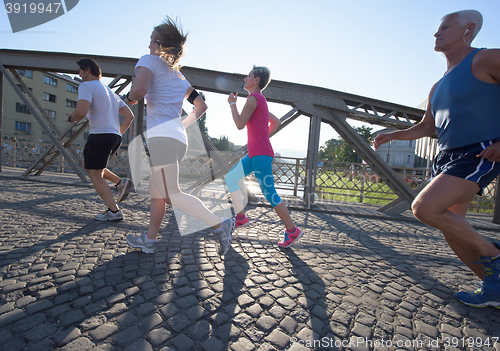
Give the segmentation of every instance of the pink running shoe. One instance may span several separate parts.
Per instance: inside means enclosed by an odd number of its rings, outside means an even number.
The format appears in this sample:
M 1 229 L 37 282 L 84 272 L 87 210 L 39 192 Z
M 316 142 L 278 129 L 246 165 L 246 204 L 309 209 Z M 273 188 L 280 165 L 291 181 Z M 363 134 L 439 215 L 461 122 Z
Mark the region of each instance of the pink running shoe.
M 239 227 L 242 227 L 250 225 L 250 222 L 246 214 L 244 218 L 240 220 L 236 219 L 235 224 L 235 229 Z
M 298 240 L 302 237 L 303 234 L 300 229 L 296 227 L 295 231 L 292 233 L 288 233 L 286 230 L 284 233 L 284 240 L 283 242 L 279 242 L 278 245 L 283 248 L 287 248 L 291 246 Z

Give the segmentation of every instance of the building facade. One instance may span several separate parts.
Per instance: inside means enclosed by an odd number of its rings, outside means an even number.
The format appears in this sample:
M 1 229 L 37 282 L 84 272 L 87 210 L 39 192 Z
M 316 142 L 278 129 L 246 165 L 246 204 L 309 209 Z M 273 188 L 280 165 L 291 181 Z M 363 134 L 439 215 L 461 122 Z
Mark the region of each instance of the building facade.
M 77 77 L 73 78 L 68 75 L 46 72 L 26 70 L 16 70 L 26 85 L 48 115 L 55 123 L 61 132 L 66 130 L 72 123 L 67 121 L 67 117 L 74 111 L 78 100 L 78 89 L 81 79 Z M 41 139 L 45 141 L 50 141 L 49 137 L 29 110 L 20 97 L 14 90 L 7 80 L 4 79 L 2 130 L 2 138 L 11 138 L 15 137 L 19 140 L 30 138 Z M 82 145 L 85 144 L 88 134 L 88 129 L 81 133 L 73 143 Z M 122 144 L 125 145 L 129 143 L 129 130 L 123 135 Z
M 425 137 L 416 140 L 415 163 L 415 167 L 422 168 L 432 168 L 432 163 L 435 157 L 439 151 L 437 144 L 437 138 Z M 428 102 L 428 98 L 421 103 L 418 107 L 419 108 L 426 110 Z
M 394 140 L 388 143 L 380 145 L 376 152 L 389 166 L 394 167 L 404 167 L 413 168 L 415 161 L 415 148 L 416 142 L 413 140 Z M 371 137 L 374 138 L 378 135 L 382 133 L 386 133 L 394 131 L 391 129 L 385 129 L 374 132 Z
M 80 81 L 71 78 L 70 76 L 46 72 L 26 70 L 17 70 L 22 79 L 48 115 L 55 123 L 58 128 L 62 131 L 66 130 L 71 124 L 67 120 L 67 116 L 74 111 L 78 98 L 78 88 Z M 33 138 L 50 139 L 42 128 L 19 96 L 8 82 L 4 80 L 3 113 L 2 124 L 2 135 L 5 137 L 14 137 L 21 138 L 28 135 Z M 81 134 L 75 142 L 84 142 L 86 135 Z

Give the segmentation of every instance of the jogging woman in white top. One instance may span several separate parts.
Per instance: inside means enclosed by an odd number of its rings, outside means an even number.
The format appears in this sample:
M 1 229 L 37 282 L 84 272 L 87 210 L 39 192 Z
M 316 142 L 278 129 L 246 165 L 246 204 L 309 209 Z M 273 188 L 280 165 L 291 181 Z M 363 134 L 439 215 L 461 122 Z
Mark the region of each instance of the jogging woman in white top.
M 151 173 L 149 181 L 149 192 L 151 196 L 151 207 L 150 224 L 147 231 L 138 236 L 130 235 L 126 239 L 130 246 L 141 248 L 144 253 L 155 253 L 157 242 L 156 238 L 166 211 L 167 203 L 187 214 L 206 223 L 214 229 L 214 233 L 219 239 L 218 253 L 223 256 L 228 250 L 231 243 L 231 233 L 234 229 L 234 219 L 222 219 L 211 212 L 198 198 L 182 192 L 179 186 L 179 163 L 186 154 L 188 141 L 185 129 L 202 115 L 207 108 L 205 101 L 182 75 L 179 70 L 179 61 L 183 54 L 183 47 L 187 37 L 173 20 L 168 17 L 164 22 L 153 30 L 149 47 L 151 53 L 141 57 L 135 67 L 136 78 L 127 97 L 127 103 L 134 104 L 144 96 L 147 100 L 148 119 L 147 124 L 147 143 L 150 155 Z M 180 119 L 184 97 L 196 107 L 184 120 Z

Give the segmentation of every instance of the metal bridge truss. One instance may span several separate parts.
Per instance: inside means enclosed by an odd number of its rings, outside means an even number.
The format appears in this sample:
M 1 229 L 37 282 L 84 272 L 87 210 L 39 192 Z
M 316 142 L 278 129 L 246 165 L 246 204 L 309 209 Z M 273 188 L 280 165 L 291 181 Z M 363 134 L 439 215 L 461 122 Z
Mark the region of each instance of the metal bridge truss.
M 315 182 L 311 181 L 316 173 L 317 168 L 320 130 L 322 123 L 329 125 L 346 141 L 398 196 L 394 205 L 404 202 L 409 206 L 416 194 L 378 155 L 358 134 L 346 121 L 350 119 L 394 129 L 405 129 L 422 120 L 424 111 L 419 109 L 324 88 L 281 81 L 273 80 L 265 90 L 265 95 L 268 101 L 290 106 L 290 111 L 281 118 L 282 125 L 275 133 L 279 132 L 301 115 L 309 117 L 310 121 L 304 197 L 305 205 L 309 208 L 314 204 Z M 32 111 L 37 110 L 41 113 L 33 113 L 37 120 L 51 138 L 54 144 L 51 149 L 63 154 L 80 178 L 85 178 L 77 164 L 81 160 L 71 147 L 71 143 L 84 126 L 77 123 L 71 126 L 68 130 L 61 132 L 54 127 L 33 96 L 27 97 L 15 85 L 22 81 L 18 75 L 13 83 L 7 69 L 25 69 L 75 74 L 77 69 L 76 61 L 83 56 L 93 58 L 99 63 L 104 77 L 115 78 L 110 86 L 118 93 L 123 90 L 132 82 L 137 59 L 132 58 L 48 52 L 0 49 L 0 69 L 19 95 Z M 245 75 L 208 70 L 184 66 L 181 70 L 187 80 L 198 90 L 224 94 L 237 91 L 241 97 L 248 94 L 241 88 Z M 246 147 L 242 148 L 234 159 L 227 161 L 222 158 L 215 147 L 205 138 L 204 142 L 210 156 L 221 167 L 219 172 L 209 172 L 188 190 L 197 191 L 214 179 L 221 177 L 246 153 Z M 133 134 L 137 135 L 143 131 L 142 107 L 135 109 L 136 121 Z M 29 168 L 39 167 L 35 175 L 39 175 L 53 158 L 43 157 Z M 76 158 L 77 162 L 72 162 L 67 149 Z M 382 210 L 389 210 L 394 206 L 386 205 Z M 67 141 L 60 142 L 68 135 Z M 34 171 L 27 171 L 26 176 Z

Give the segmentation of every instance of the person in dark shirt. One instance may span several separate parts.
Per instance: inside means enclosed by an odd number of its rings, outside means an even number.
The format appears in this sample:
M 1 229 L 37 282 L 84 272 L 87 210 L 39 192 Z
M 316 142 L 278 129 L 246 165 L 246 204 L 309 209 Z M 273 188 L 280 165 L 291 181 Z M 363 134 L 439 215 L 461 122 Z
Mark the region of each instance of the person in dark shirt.
M 471 47 L 471 43 L 482 26 L 482 15 L 476 10 L 464 10 L 444 16 L 441 24 L 435 35 L 435 50 L 443 53 L 447 60 L 447 70 L 442 78 L 432 88 L 429 95 L 427 109 L 421 122 L 409 129 L 378 135 L 373 142 L 375 148 L 392 140 L 412 140 L 438 133 L 438 145 L 441 151 L 434 160 L 432 178 L 426 188 L 421 191 L 412 204 L 413 213 L 420 221 L 440 230 L 452 250 L 482 281 L 481 287 L 472 292 L 461 291 L 454 294 L 460 301 L 468 305 L 478 307 L 491 306 L 500 309 L 500 248 L 498 244 L 489 241 L 474 230 L 465 217 L 468 207 L 476 194 L 482 194 L 482 190 L 500 175 L 500 49 L 479 49 Z

